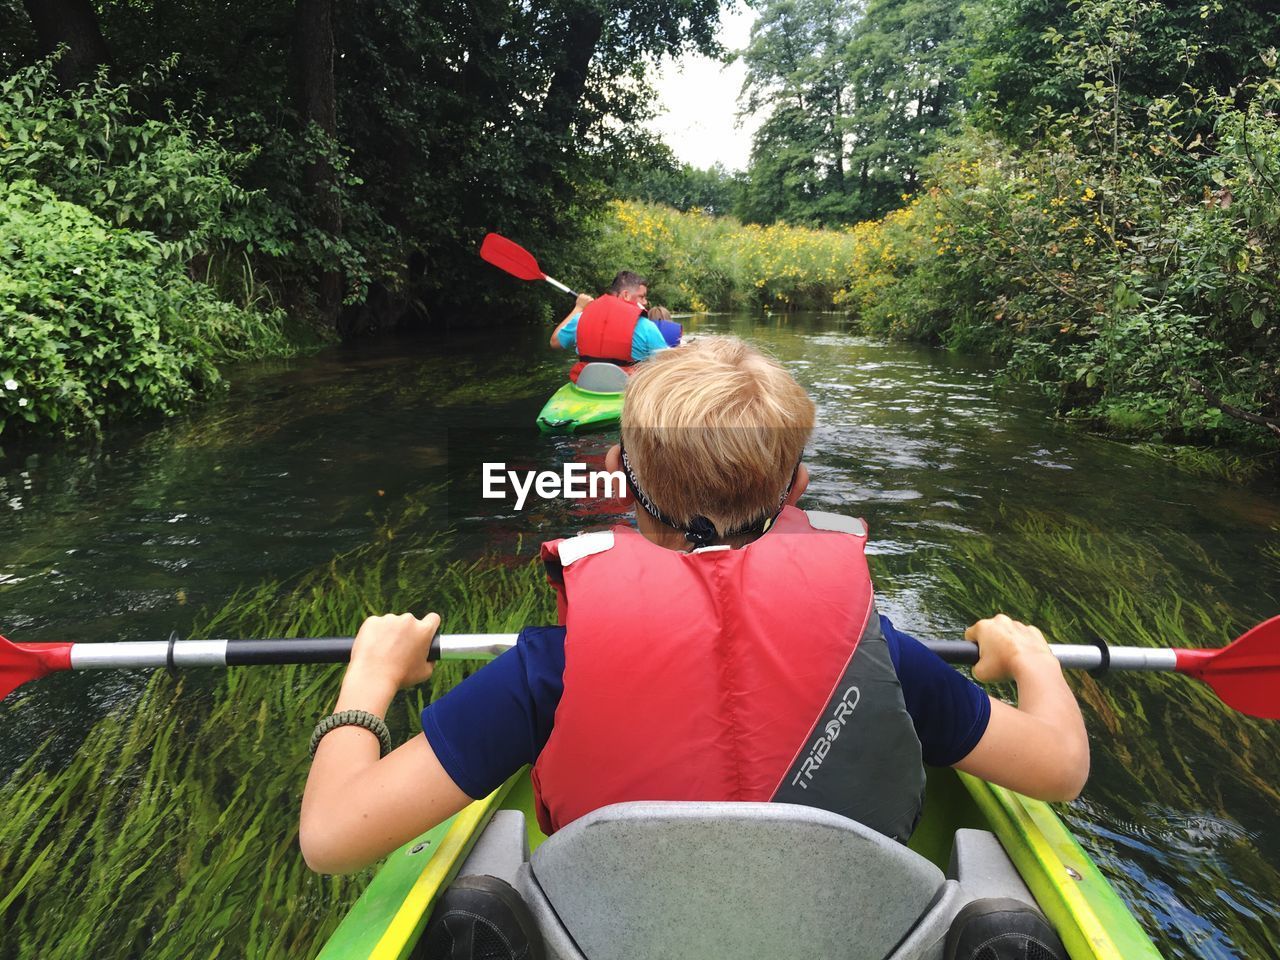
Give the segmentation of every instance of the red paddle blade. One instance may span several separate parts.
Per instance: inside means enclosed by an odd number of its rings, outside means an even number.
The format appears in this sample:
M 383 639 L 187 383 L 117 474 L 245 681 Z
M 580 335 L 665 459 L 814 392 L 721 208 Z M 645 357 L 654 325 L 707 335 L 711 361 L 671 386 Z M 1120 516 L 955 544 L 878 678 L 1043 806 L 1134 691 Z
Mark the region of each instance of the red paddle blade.
M 19 686 L 55 671 L 71 669 L 71 643 L 44 643 L 32 646 L 15 644 L 0 636 L 0 701 Z
M 480 249 L 480 255 L 484 260 L 518 278 L 525 280 L 544 280 L 545 275 L 538 265 L 536 260 L 527 250 L 503 236 L 494 233 L 490 233 L 485 236 Z
M 1176 670 L 1208 683 L 1225 704 L 1245 714 L 1266 719 L 1280 719 L 1280 615 L 1255 626 L 1226 647 L 1219 649 L 1178 649 Z

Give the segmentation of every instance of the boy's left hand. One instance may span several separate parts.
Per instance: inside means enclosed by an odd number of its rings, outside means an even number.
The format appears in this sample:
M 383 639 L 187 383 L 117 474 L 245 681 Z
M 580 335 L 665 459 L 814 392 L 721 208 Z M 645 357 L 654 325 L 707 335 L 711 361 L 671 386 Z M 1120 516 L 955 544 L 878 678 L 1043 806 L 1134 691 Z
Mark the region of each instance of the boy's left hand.
M 431 612 L 421 619 L 407 614 L 368 617 L 362 625 L 354 641 L 350 662 L 350 672 L 377 678 L 397 689 L 405 689 L 421 683 L 430 678 L 434 665 L 427 658 L 432 640 L 440 625 L 440 616 Z
M 978 621 L 965 630 L 965 639 L 977 644 L 980 650 L 979 659 L 973 669 L 973 677 L 981 683 L 993 683 L 1017 677 L 1019 665 L 1030 657 L 1037 662 L 1056 662 L 1045 638 L 1037 627 L 1016 621 L 1004 614 L 998 614 L 993 617 Z

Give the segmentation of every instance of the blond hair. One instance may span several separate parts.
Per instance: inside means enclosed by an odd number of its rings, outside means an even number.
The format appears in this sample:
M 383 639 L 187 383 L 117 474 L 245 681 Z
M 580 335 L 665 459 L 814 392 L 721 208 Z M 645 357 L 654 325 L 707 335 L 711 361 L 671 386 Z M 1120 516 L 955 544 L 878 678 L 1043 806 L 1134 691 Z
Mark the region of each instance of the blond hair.
M 651 320 L 658 321 L 656 320 L 672 321 L 672 314 L 670 310 L 664 306 L 651 306 L 648 310 L 648 315 Z
M 789 486 L 814 423 L 814 403 L 783 366 L 734 337 L 702 337 L 683 347 L 659 352 L 638 366 L 626 389 L 621 426 L 622 441 L 638 486 L 664 516 L 683 527 L 699 516 L 709 519 L 721 535 L 777 513 L 783 493 Z

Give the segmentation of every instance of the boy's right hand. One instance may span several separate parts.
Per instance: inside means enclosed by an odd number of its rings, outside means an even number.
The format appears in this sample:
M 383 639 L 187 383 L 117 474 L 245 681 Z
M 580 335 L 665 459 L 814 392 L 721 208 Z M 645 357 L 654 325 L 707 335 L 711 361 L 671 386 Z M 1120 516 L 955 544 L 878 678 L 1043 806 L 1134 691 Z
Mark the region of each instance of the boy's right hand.
M 1019 664 L 1026 657 L 1047 657 L 1056 662 L 1045 638 L 1037 627 L 1021 623 L 1002 613 L 993 617 L 978 621 L 965 630 L 965 638 L 979 645 L 979 659 L 973 668 L 973 677 L 981 683 L 999 682 L 1014 677 Z
M 575 311 L 579 312 L 586 307 L 594 298 L 587 294 L 583 293 L 577 295 L 575 306 Z
M 349 674 L 359 674 L 391 686 L 392 690 L 405 689 L 423 682 L 430 677 L 434 665 L 427 660 L 432 640 L 440 625 L 440 617 L 433 612 L 420 619 L 407 614 L 375 616 L 366 619 L 357 634 L 351 653 Z

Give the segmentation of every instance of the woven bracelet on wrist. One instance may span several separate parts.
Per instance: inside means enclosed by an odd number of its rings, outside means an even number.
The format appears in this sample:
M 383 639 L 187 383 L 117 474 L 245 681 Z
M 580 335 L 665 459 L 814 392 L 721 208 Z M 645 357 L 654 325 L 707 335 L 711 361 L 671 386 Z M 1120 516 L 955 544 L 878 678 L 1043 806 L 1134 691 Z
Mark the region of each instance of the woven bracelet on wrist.
M 375 734 L 380 742 L 380 757 L 386 756 L 391 750 L 391 738 L 389 730 L 384 720 L 372 713 L 362 710 L 345 710 L 323 718 L 316 726 L 311 737 L 309 748 L 310 757 L 314 758 L 318 745 L 325 735 L 340 727 L 352 725 L 361 727 Z

